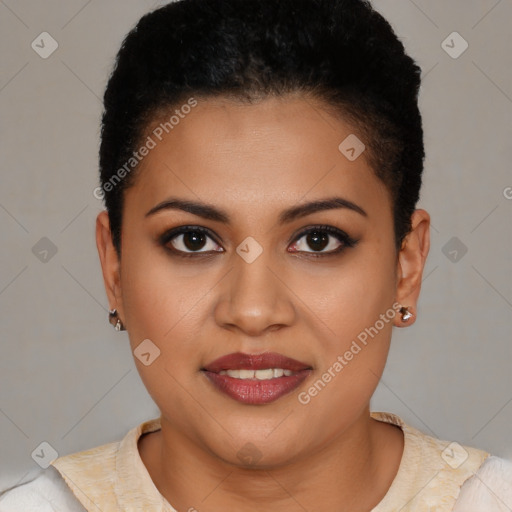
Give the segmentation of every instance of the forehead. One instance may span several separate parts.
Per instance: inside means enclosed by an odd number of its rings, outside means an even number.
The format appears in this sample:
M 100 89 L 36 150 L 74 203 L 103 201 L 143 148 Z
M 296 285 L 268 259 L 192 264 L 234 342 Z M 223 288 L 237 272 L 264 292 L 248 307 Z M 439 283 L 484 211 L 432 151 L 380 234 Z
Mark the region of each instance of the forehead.
M 143 141 L 151 140 L 152 148 L 139 164 L 134 187 L 127 191 L 126 205 L 131 196 L 141 208 L 149 209 L 168 195 L 181 195 L 187 198 L 223 205 L 223 209 L 235 211 L 242 205 L 253 208 L 281 209 L 284 205 L 336 195 L 342 195 L 355 202 L 364 202 L 368 211 L 389 207 L 389 197 L 386 189 L 369 165 L 364 151 L 356 159 L 352 158 L 363 148 L 364 141 L 352 126 L 339 117 L 334 117 L 324 110 L 320 101 L 298 97 L 281 97 L 266 99 L 251 105 L 237 103 L 224 99 L 197 100 L 197 106 L 182 110 L 178 107 L 155 120 L 148 128 Z

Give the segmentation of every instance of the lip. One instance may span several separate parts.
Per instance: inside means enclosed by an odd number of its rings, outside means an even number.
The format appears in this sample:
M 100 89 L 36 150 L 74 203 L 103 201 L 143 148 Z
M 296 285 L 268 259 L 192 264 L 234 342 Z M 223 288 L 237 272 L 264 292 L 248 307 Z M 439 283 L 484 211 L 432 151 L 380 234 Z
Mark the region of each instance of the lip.
M 297 388 L 311 373 L 312 369 L 309 365 L 277 353 L 269 352 L 255 355 L 240 353 L 232 353 L 215 360 L 201 369 L 210 382 L 220 391 L 235 400 L 244 404 L 261 405 L 273 402 Z M 254 370 L 260 370 L 270 368 L 280 368 L 292 371 L 293 375 L 274 378 L 268 380 L 250 379 L 239 379 L 219 374 L 220 371 L 241 369 Z
M 209 372 L 217 373 L 223 370 L 236 369 L 241 369 L 258 370 L 270 368 L 278 368 L 287 369 L 296 372 L 312 368 L 311 366 L 278 353 L 271 352 L 267 352 L 259 354 L 248 354 L 237 352 L 221 357 L 206 365 L 203 369 Z

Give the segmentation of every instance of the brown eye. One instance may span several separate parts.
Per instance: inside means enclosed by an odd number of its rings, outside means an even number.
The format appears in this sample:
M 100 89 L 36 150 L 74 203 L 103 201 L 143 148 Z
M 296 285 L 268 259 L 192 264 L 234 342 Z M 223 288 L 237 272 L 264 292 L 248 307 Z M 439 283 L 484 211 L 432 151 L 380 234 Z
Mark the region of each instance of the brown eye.
M 177 255 L 182 257 L 209 256 L 216 252 L 224 252 L 223 248 L 215 241 L 215 237 L 208 229 L 198 226 L 182 226 L 165 232 L 160 238 L 160 244 Z M 316 257 L 334 255 L 340 253 L 345 249 L 356 245 L 358 241 L 352 238 L 344 232 L 331 226 L 314 226 L 305 230 L 295 238 L 296 242 L 293 245 L 293 252 L 305 253 Z
M 191 231 L 178 235 L 182 237 L 181 244 L 191 251 L 198 251 L 203 248 L 206 243 L 208 237 L 205 234 Z M 173 243 L 179 239 L 177 238 L 173 239 Z
M 299 252 L 303 252 L 321 256 L 321 255 L 336 254 L 340 252 L 347 247 L 352 247 L 356 245 L 357 241 L 348 236 L 347 234 L 340 230 L 331 226 L 314 226 L 302 232 L 296 239 L 297 240 L 292 246 Z M 308 247 L 312 249 L 311 251 L 307 250 Z
M 212 237 L 208 230 L 204 228 L 191 226 L 182 226 L 182 227 L 168 231 L 161 237 L 160 242 L 163 246 L 167 247 L 174 252 L 181 253 L 185 256 L 215 252 L 222 252 L 222 249 L 219 251 L 218 245 Z
M 315 251 L 323 251 L 325 247 L 329 246 L 331 235 L 325 233 L 320 231 L 313 231 L 305 235 L 306 245 L 310 247 Z

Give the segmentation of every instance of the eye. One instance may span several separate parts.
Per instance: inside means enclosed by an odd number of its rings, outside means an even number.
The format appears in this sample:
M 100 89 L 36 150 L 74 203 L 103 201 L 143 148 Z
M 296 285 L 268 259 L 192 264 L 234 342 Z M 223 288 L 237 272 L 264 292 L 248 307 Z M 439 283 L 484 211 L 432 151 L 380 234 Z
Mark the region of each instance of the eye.
M 160 243 L 167 248 L 180 256 L 187 257 L 193 256 L 196 254 L 206 254 L 214 252 L 223 252 L 223 249 L 220 250 L 215 248 L 218 244 L 214 240 L 212 235 L 208 229 L 197 226 L 182 226 L 178 228 L 173 229 L 163 234 L 160 238 Z M 208 239 L 215 243 L 208 244 Z M 204 251 L 200 250 L 206 247 Z
M 337 254 L 341 252 L 348 247 L 354 247 L 358 241 L 352 238 L 344 232 L 331 226 L 314 226 L 305 230 L 299 234 L 293 246 L 299 252 L 304 252 L 316 257 Z M 314 251 L 303 250 L 310 246 Z
M 180 257 L 208 256 L 215 252 L 225 252 L 215 240 L 215 236 L 208 229 L 198 226 L 182 226 L 165 232 L 160 238 L 160 244 Z M 346 248 L 355 246 L 358 241 L 352 238 L 343 231 L 333 227 L 321 225 L 310 227 L 303 231 L 295 238 L 296 242 L 292 246 L 294 252 L 306 253 L 314 257 L 328 256 L 340 253 Z M 312 247 L 312 251 L 305 250 L 307 246 Z

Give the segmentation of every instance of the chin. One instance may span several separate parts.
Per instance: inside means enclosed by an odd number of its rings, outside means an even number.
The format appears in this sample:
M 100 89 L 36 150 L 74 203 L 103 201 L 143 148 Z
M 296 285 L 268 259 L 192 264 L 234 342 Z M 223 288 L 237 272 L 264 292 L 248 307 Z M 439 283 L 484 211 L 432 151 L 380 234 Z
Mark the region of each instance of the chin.
M 269 470 L 274 468 L 292 463 L 298 455 L 298 439 L 291 435 L 285 430 L 283 431 L 284 435 L 279 436 L 276 432 L 266 430 L 259 433 L 243 431 L 234 434 L 232 438 L 229 438 L 229 447 L 224 443 L 215 447 L 212 447 L 217 456 L 229 464 L 248 469 L 256 469 Z

